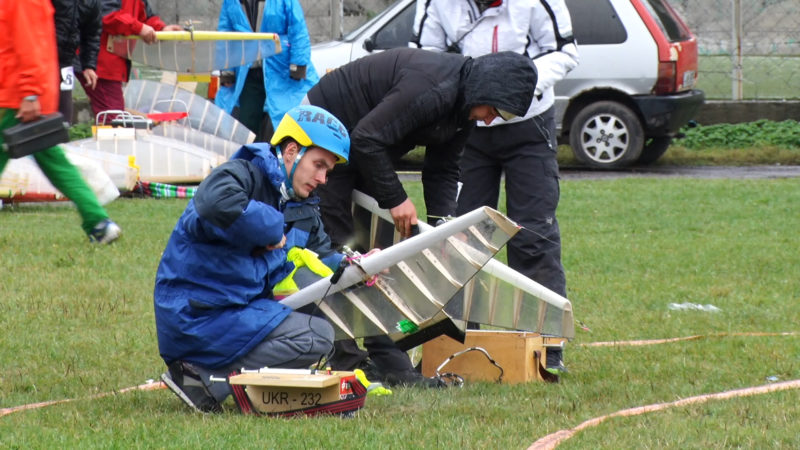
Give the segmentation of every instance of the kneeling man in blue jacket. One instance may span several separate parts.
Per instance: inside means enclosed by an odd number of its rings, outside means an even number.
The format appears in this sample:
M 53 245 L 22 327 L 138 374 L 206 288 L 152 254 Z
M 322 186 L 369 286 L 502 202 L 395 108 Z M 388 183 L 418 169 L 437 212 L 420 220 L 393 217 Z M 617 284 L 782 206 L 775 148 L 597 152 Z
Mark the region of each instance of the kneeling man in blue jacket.
M 300 106 L 289 111 L 281 121 L 269 144 L 245 145 L 227 162 L 214 170 L 201 184 L 171 234 L 157 271 L 154 294 L 155 317 L 160 354 L 169 368 L 161 377 L 166 385 L 191 408 L 204 412 L 220 412 L 221 403 L 232 392 L 227 382 L 210 383 L 210 376 L 224 377 L 237 369 L 280 368 L 307 368 L 332 351 L 333 328 L 325 319 L 294 311 L 274 300 L 276 285 L 291 276 L 295 267 L 288 257 L 293 249 L 311 249 L 328 268 L 335 270 L 344 256 L 333 250 L 323 227 L 313 189 L 327 181 L 327 174 L 336 164 L 348 162 L 350 141 L 348 132 L 337 118 L 320 107 Z

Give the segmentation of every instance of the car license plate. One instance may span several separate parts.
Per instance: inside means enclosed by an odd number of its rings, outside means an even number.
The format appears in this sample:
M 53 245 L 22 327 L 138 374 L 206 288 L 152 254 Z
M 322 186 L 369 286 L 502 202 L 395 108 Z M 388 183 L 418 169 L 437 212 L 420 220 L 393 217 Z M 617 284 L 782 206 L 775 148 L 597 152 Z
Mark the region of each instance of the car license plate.
M 682 85 L 684 89 L 689 89 L 693 88 L 696 80 L 695 71 L 692 70 L 684 72 Z

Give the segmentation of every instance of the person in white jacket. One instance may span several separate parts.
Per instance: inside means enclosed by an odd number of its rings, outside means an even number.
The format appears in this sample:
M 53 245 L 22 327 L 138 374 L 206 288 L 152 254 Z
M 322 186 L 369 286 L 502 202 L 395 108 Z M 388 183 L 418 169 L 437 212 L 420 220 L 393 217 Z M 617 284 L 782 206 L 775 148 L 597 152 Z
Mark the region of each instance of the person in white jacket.
M 511 267 L 561 295 L 566 297 L 566 282 L 561 259 L 561 242 L 556 213 L 560 193 L 558 167 L 556 159 L 556 134 L 554 112 L 554 85 L 578 65 L 578 49 L 573 35 L 570 14 L 563 0 L 418 0 L 411 46 L 431 50 L 455 52 L 474 57 L 500 51 L 512 51 L 531 57 L 539 73 L 534 97 L 526 115 L 506 121 L 499 116 L 489 125 L 479 123 L 468 139 L 460 166 L 463 185 L 458 199 L 457 214 L 463 214 L 481 206 L 497 207 L 501 177 L 504 173 L 508 216 L 525 228 L 508 243 L 508 262 Z M 553 372 L 566 372 L 562 352 L 548 350 L 547 369 Z

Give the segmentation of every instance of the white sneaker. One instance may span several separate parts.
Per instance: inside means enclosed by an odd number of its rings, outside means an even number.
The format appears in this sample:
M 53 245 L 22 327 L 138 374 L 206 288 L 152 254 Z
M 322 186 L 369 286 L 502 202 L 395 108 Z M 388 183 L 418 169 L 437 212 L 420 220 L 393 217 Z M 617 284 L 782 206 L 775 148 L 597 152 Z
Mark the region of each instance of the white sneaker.
M 109 244 L 116 240 L 121 236 L 122 230 L 116 223 L 109 219 L 105 219 L 95 226 L 89 234 L 89 238 L 91 242 L 102 244 Z

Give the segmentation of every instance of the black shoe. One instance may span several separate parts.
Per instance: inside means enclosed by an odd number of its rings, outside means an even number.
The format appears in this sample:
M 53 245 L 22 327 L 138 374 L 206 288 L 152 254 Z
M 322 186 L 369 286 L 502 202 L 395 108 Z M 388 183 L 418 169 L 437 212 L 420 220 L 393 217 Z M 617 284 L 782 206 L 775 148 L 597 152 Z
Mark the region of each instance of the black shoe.
M 563 351 L 560 349 L 548 349 L 546 352 L 546 365 L 545 370 L 555 375 L 559 375 L 563 374 L 568 373 L 568 369 L 566 367 L 563 362 Z
M 188 406 L 196 411 L 204 413 L 217 413 L 222 412 L 222 408 L 218 401 L 212 396 L 208 389 L 202 381 L 200 375 L 194 370 L 190 364 L 180 361 L 175 361 L 168 366 L 168 371 L 161 375 L 161 379 L 173 393 L 174 393 Z
M 414 370 L 406 370 L 404 371 L 398 371 L 385 374 L 383 378 L 384 383 L 391 387 L 399 386 L 400 387 L 442 388 L 447 387 L 446 383 L 442 380 L 438 378 L 429 378 Z

